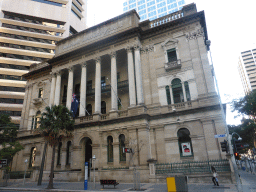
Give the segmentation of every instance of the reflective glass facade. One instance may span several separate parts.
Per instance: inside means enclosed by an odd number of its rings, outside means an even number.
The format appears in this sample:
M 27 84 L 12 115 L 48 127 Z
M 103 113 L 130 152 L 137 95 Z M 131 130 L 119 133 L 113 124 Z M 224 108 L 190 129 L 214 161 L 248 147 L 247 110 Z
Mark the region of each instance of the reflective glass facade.
M 182 9 L 182 8 L 185 4 L 185 0 L 125 0 L 123 4 L 123 11 L 125 12 L 134 9 L 137 11 L 140 17 L 140 21 L 147 20 L 147 19 L 152 20 L 156 19 L 157 18 L 162 17 L 166 15 L 177 11 Z

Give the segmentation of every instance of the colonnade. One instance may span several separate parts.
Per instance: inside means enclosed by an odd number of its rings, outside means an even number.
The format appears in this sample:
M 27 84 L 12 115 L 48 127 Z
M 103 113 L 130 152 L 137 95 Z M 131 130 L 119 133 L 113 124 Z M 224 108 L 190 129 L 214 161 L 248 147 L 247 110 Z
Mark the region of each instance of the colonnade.
M 129 47 L 126 49 L 127 53 L 128 71 L 129 95 L 130 108 L 136 106 L 136 95 L 137 97 L 137 105 L 144 105 L 143 85 L 142 78 L 142 71 L 140 55 L 140 46 L 135 46 L 133 47 Z M 111 111 L 117 111 L 118 109 L 117 103 L 118 99 L 117 82 L 117 64 L 116 60 L 117 56 L 117 52 L 110 52 L 109 55 L 111 59 Z M 101 56 L 94 59 L 95 63 L 95 114 L 101 114 Z M 62 72 L 60 69 L 59 71 L 53 72 L 52 77 L 50 99 L 49 105 L 60 105 L 61 82 L 61 78 Z M 82 71 L 81 69 L 80 105 L 79 112 L 79 116 L 85 116 L 86 114 L 85 110 L 86 102 L 87 65 L 88 61 L 84 61 L 81 65 Z M 72 95 L 73 91 L 74 71 L 74 65 L 68 67 L 68 78 L 67 97 L 66 106 L 70 111 L 71 107 Z

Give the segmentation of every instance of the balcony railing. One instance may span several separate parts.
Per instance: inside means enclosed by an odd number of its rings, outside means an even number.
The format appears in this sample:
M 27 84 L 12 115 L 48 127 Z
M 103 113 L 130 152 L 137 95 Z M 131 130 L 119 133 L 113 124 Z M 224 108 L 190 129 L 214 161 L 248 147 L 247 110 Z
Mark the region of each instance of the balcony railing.
M 179 60 L 174 60 L 176 61 L 172 61 L 164 64 L 165 66 L 165 70 L 167 71 L 175 69 L 180 69 L 181 67 L 181 61 Z
M 172 21 L 183 17 L 183 13 L 181 9 L 180 11 L 178 11 L 174 13 L 167 15 L 158 19 L 153 20 L 150 22 L 150 26 L 151 28 L 156 27 L 158 26 Z

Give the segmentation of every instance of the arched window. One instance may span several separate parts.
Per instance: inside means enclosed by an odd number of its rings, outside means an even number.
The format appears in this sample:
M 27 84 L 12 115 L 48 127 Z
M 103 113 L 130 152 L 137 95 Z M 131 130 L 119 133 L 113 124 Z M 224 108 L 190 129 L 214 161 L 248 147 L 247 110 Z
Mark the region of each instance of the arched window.
M 125 140 L 125 137 L 122 133 L 119 137 L 119 149 L 120 163 L 122 161 L 126 161 L 126 153 L 124 153 L 123 148 L 125 148 L 125 142 L 124 144 Z
M 71 141 L 68 141 L 67 144 L 66 157 L 66 165 L 70 165 L 71 163 Z
M 185 89 L 187 101 L 191 101 L 191 98 L 189 88 L 188 82 L 186 82 L 188 81 L 184 82 Z
M 117 102 L 118 106 L 118 110 L 121 110 L 122 108 L 121 99 L 119 97 Z
M 92 105 L 90 104 L 89 103 L 86 107 L 87 113 L 88 111 L 87 115 L 93 115 L 92 114 Z M 90 114 L 88 114 L 88 113 L 89 113 Z
M 31 148 L 30 159 L 29 163 L 29 167 L 33 167 L 35 163 L 36 151 L 36 147 L 32 147 L 34 148 Z
M 113 137 L 112 136 L 108 136 L 107 139 L 107 150 L 108 158 L 108 162 L 113 162 Z
M 57 161 L 57 165 L 61 165 L 61 154 L 62 142 L 60 142 L 58 146 L 58 150 Z
M 180 79 L 176 78 L 177 79 L 173 79 L 171 85 L 172 83 L 172 88 L 174 103 L 177 103 L 184 102 L 184 98 L 183 93 L 181 81 Z
M 179 147 L 181 156 L 193 156 L 193 151 L 192 144 L 190 136 L 190 134 L 189 130 L 185 128 L 180 128 L 182 129 L 179 129 L 177 134 L 178 138 Z
M 166 92 L 167 102 L 169 106 L 171 103 L 171 99 L 169 86 L 166 86 L 165 88 L 166 90 Z
M 101 114 L 106 114 L 106 103 L 107 102 L 103 101 L 101 103 Z

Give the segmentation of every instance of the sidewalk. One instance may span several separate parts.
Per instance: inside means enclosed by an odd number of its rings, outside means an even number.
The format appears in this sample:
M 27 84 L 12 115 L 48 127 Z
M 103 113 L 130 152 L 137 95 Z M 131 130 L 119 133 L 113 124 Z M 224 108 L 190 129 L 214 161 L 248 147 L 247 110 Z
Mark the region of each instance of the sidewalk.
M 0 187 L 0 191 L 9 191 L 7 192 L 14 191 L 49 191 L 78 192 L 82 191 L 84 192 L 84 186 L 83 182 L 54 182 L 54 190 L 48 190 L 46 189 L 48 184 L 48 182 L 43 182 L 41 186 L 37 186 L 37 182 L 26 182 L 24 186 L 23 185 L 22 181 L 18 181 L 20 182 L 10 182 L 8 186 L 9 187 Z M 225 185 L 220 184 L 220 186 L 219 187 L 215 187 L 211 184 L 188 184 L 188 186 L 189 192 L 232 192 L 236 191 L 236 186 L 231 184 Z M 116 192 L 120 191 L 124 192 L 133 191 L 132 189 L 133 187 L 133 183 L 121 184 L 119 184 L 114 190 L 114 186 L 105 186 L 104 190 L 103 187 L 98 183 L 96 183 L 96 187 L 94 190 L 93 185 L 93 183 L 89 183 L 89 186 L 87 191 L 95 191 Z M 141 189 L 145 189 L 142 191 L 149 192 L 167 192 L 167 187 L 165 183 L 158 184 L 150 183 L 142 183 L 141 185 Z

